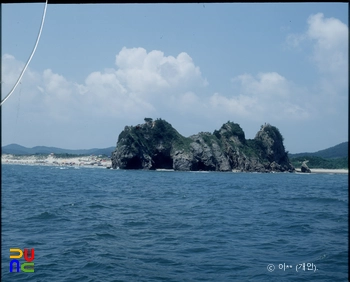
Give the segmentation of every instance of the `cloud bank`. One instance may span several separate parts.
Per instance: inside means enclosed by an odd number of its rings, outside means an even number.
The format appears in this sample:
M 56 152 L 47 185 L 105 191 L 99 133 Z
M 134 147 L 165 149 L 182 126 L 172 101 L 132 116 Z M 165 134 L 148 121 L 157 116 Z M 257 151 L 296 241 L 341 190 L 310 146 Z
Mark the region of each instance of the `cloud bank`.
M 191 57 L 186 53 L 181 53 L 176 56 L 165 56 L 163 52 L 156 50 L 148 52 L 142 48 L 124 48 L 116 55 L 116 69 L 107 69 L 90 73 L 86 78 L 83 84 L 73 82 L 49 69 L 44 70 L 42 74 L 29 70 L 22 83 L 26 88 L 26 101 L 30 106 L 35 104 L 35 111 L 39 111 L 48 118 L 58 121 L 70 122 L 71 119 L 92 115 L 98 118 L 119 118 L 130 115 L 136 115 L 137 119 L 149 115 L 155 116 L 170 111 L 182 115 L 187 114 L 190 119 L 192 114 L 203 115 L 207 113 L 213 115 L 225 113 L 234 116 L 257 120 L 263 116 L 276 117 L 286 112 L 296 118 L 307 118 L 307 112 L 299 105 L 292 103 L 292 90 L 296 89 L 291 82 L 276 72 L 260 73 L 255 76 L 248 74 L 243 74 L 231 79 L 237 91 L 231 95 L 215 93 L 205 96 L 201 94 L 209 83 L 202 75 L 199 67 L 195 65 Z M 6 74 L 4 78 L 7 86 L 14 82 L 23 64 L 10 55 L 4 55 L 3 59 Z M 277 110 L 274 104 L 277 100 L 281 107 Z
M 49 140 L 62 140 L 62 134 L 69 134 L 72 141 L 66 141 L 66 147 L 79 148 L 79 138 L 91 139 L 94 135 L 115 129 L 114 137 L 115 141 L 123 125 L 141 122 L 144 117 L 159 117 L 169 120 L 177 128 L 186 128 L 182 134 L 198 132 L 197 128 L 216 128 L 228 119 L 241 123 L 257 124 L 255 132 L 263 122 L 277 123 L 284 119 L 288 122 L 303 122 L 320 118 L 323 113 L 331 114 L 348 100 L 344 91 L 348 82 L 348 53 L 348 27 L 337 19 L 325 18 L 322 13 L 308 17 L 306 31 L 301 34 L 290 34 L 286 39 L 288 44 L 294 48 L 303 48 L 307 43 L 311 48 L 310 61 L 321 74 L 318 84 L 312 87 L 299 85 L 281 74 L 272 70 L 255 74 L 246 73 L 233 77 L 227 83 L 227 93 L 208 93 L 208 81 L 188 53 L 183 52 L 173 56 L 167 56 L 160 50 L 147 51 L 143 48 L 131 48 L 123 47 L 115 57 L 115 68 L 98 70 L 87 75 L 83 83 L 74 82 L 50 69 L 46 69 L 41 73 L 29 68 L 24 76 L 20 85 L 13 95 L 3 106 L 5 143 L 12 143 L 10 134 L 5 134 L 16 128 L 20 131 L 37 136 L 33 145 L 38 145 L 38 138 L 42 140 L 44 146 Z M 15 82 L 24 64 L 11 55 L 5 54 L 3 58 L 3 93 L 7 93 Z
M 348 59 L 348 47 L 349 35 L 348 26 L 336 18 L 325 18 L 323 13 L 318 13 L 310 16 L 307 20 L 307 28 L 304 33 L 296 34 L 289 34 L 287 38 L 287 44 L 293 48 L 304 48 L 309 45 L 312 47 L 312 53 L 309 57 L 321 73 L 338 77 L 342 80 L 343 85 L 347 83 Z

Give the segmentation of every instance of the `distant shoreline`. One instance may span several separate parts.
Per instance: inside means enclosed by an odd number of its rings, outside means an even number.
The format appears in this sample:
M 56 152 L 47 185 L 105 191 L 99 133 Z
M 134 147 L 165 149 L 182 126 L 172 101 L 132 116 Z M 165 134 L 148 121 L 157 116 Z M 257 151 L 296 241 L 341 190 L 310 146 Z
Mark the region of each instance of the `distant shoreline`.
M 7 154 L 3 154 L 1 157 L 1 164 L 10 164 L 33 165 L 37 165 L 60 166 L 73 166 L 94 167 L 111 168 L 112 164 L 111 159 L 105 157 L 95 156 L 89 156 L 71 157 L 67 156 L 66 158 L 61 157 L 57 158 L 53 154 L 46 156 L 37 156 L 33 155 L 29 156 L 23 156 Z M 338 174 L 349 174 L 348 169 L 333 169 L 311 168 L 311 174 L 316 173 L 321 174 L 325 173 Z M 296 169 L 295 172 L 298 173 L 302 173 L 300 169 Z
M 321 173 L 321 174 L 325 173 L 342 174 L 347 174 L 349 173 L 348 169 L 330 169 L 314 168 L 310 168 L 311 172 L 311 174 L 317 173 L 317 174 Z M 301 173 L 302 173 L 300 169 L 296 169 L 296 171 L 294 172 Z
M 65 158 L 60 157 L 58 158 L 53 154 L 42 156 L 37 156 L 33 155 L 29 156 L 22 156 L 7 154 L 3 154 L 1 157 L 1 164 L 11 164 L 32 165 L 36 165 L 59 166 L 72 166 L 95 167 L 101 167 L 107 168 L 112 166 L 111 159 L 97 156 L 90 156 L 70 157 L 68 156 Z

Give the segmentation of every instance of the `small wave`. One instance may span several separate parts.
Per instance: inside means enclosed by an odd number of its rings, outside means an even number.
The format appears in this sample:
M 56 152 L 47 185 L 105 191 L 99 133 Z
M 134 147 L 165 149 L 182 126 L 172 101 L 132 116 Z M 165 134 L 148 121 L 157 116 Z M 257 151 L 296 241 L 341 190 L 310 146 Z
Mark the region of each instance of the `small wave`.
M 176 192 L 171 191 L 167 191 L 163 193 L 165 194 L 163 195 L 178 195 L 178 193 Z
M 93 227 L 96 231 L 96 229 L 99 230 L 104 230 L 114 228 L 114 226 L 108 223 L 100 223 Z
M 86 263 L 83 267 L 83 269 L 86 269 L 91 270 L 91 269 L 95 270 L 99 270 L 103 269 L 103 271 L 109 272 L 107 271 L 115 269 L 115 266 L 111 264 L 106 263 L 99 261 L 101 262 L 94 261 L 96 262 L 90 262 Z M 79 280 L 82 281 L 87 281 L 85 280 Z M 108 277 L 107 275 L 106 279 Z M 94 281 L 93 279 L 92 281 Z
M 323 254 L 319 256 L 315 261 L 319 261 L 323 260 L 327 258 L 327 255 L 325 254 Z
M 108 233 L 96 233 L 96 236 L 100 238 L 116 238 L 116 235 L 115 235 Z
M 148 224 L 148 222 L 140 221 L 127 220 L 124 224 L 124 226 L 134 227 L 135 226 L 143 226 Z
M 44 220 L 56 218 L 58 217 L 54 214 L 49 212 L 45 212 L 41 213 L 41 214 L 30 217 L 27 219 L 37 219 Z
M 190 253 L 199 253 L 208 252 L 210 249 L 203 247 L 196 247 L 194 248 L 188 248 L 184 250 L 185 252 Z
M 293 230 L 298 230 L 304 232 L 311 232 L 313 231 L 312 227 L 308 224 L 295 224 L 295 223 L 290 225 L 289 224 L 288 229 Z
M 193 227 L 193 225 L 181 222 L 182 223 L 176 222 L 175 222 L 171 224 L 166 227 L 177 230 L 180 229 L 188 229 Z
M 88 207 L 94 209 L 97 208 L 105 208 L 107 207 L 99 204 L 93 204 Z
M 337 203 L 341 202 L 343 203 L 347 203 L 347 199 L 343 199 L 324 197 L 292 197 L 290 198 L 282 198 L 282 200 L 292 201 L 299 202 L 299 201 L 306 202 L 318 202 L 326 204 L 329 203 Z
M 45 245 L 44 243 L 37 241 L 31 240 L 29 240 L 25 242 L 25 245 L 28 246 L 33 246 L 31 247 L 36 246 Z
M 62 255 L 64 256 L 68 256 L 69 257 L 73 255 L 78 255 L 85 254 L 86 252 L 86 246 L 78 246 L 76 247 L 70 248 L 63 251 Z
M 147 263 L 153 263 L 161 265 L 175 265 L 179 264 L 177 263 L 173 260 L 161 257 L 156 257 L 154 258 L 149 259 L 144 259 L 142 260 L 146 262 Z
M 207 204 L 209 204 L 217 202 L 217 199 L 213 197 L 211 197 L 207 202 Z
M 53 171 L 46 167 L 22 167 L 7 167 L 8 173 L 3 175 L 6 185 L 3 194 L 5 205 L 3 216 L 6 221 L 3 225 L 4 242 L 7 250 L 12 247 L 11 242 L 19 242 L 22 247 L 34 248 L 39 261 L 32 276 L 21 274 L 13 276 L 2 275 L 2 280 L 65 281 L 161 281 L 274 281 L 289 280 L 346 281 L 348 256 L 346 234 L 348 191 L 344 178 L 327 176 L 330 180 L 324 181 L 324 176 L 310 177 L 299 177 L 292 174 L 283 175 L 257 174 L 237 174 L 232 182 L 232 174 L 198 172 L 194 174 L 129 171 L 123 169 L 112 176 L 107 169 L 96 172 L 82 168 L 79 172 L 72 167 L 70 172 Z M 278 270 L 278 263 L 291 262 L 314 262 L 321 271 L 314 273 L 289 273 Z M 267 272 L 265 260 L 272 260 L 277 269 L 272 273 Z M 26 212 L 28 196 L 31 196 L 31 212 Z

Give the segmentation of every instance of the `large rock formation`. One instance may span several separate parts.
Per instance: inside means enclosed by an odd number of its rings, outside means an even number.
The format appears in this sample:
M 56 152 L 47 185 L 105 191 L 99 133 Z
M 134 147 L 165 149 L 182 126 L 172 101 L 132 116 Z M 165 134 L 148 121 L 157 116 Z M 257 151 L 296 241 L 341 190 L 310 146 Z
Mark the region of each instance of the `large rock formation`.
M 289 161 L 288 156 L 284 148 L 283 142 L 283 138 L 277 128 L 268 124 L 263 125 L 253 140 L 245 139 L 245 134 L 238 124 L 231 122 L 225 123 L 219 130 L 215 130 L 213 134 L 206 132 L 202 132 L 186 138 L 180 134 L 167 122 L 161 119 L 154 120 L 147 118 L 145 123 L 135 126 L 126 126 L 119 136 L 116 149 L 113 154 L 112 159 L 112 168 L 131 169 L 171 169 L 185 171 L 230 171 L 234 170 L 254 172 L 266 172 L 277 171 L 282 172 L 286 171 L 293 172 L 294 168 Z

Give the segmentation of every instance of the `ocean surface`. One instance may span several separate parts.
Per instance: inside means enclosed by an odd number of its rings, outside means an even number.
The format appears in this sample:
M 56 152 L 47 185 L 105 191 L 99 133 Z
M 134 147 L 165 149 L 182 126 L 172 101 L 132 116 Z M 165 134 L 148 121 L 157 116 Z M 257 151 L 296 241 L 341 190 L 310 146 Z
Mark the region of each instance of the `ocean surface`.
M 275 173 L 269 174 L 245 173 L 141 171 L 46 166 L 2 165 L 2 235 L 1 254 L 2 260 L 1 281 L 205 281 L 348 281 L 348 175 Z M 10 248 L 35 249 L 34 273 L 10 273 Z M 18 259 L 23 265 L 24 257 Z

